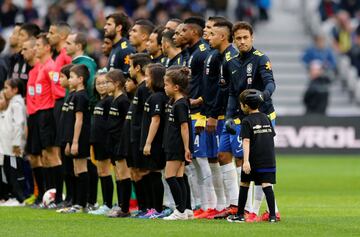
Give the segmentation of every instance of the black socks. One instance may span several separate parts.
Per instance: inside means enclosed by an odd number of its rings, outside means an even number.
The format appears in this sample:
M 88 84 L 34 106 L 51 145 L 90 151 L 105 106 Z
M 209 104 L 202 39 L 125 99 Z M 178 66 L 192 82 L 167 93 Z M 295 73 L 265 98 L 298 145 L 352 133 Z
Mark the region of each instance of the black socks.
M 100 177 L 102 193 L 103 201 L 104 205 L 105 205 L 110 208 L 112 208 L 112 202 L 114 186 L 113 184 L 112 177 L 111 175 L 108 176 Z
M 42 167 L 35 167 L 37 168 L 33 168 L 33 171 L 35 179 L 38 189 L 38 193 L 37 202 L 41 202 L 42 200 L 42 198 L 45 192 L 44 176 L 43 169 Z
M 62 165 L 59 165 L 54 167 L 48 168 L 48 170 L 50 173 L 52 177 L 52 180 L 54 180 L 55 190 L 56 188 L 55 203 L 57 204 L 61 202 L 62 202 L 63 183 L 63 169 Z
M 79 174 L 78 175 L 77 180 L 77 184 L 76 191 L 77 189 L 76 198 L 76 204 L 77 204 L 85 208 L 87 203 L 87 198 L 89 187 L 88 189 L 89 181 L 89 177 L 88 172 L 83 172 Z
M 130 202 L 132 186 L 131 185 L 131 180 L 129 177 L 128 179 L 120 180 L 121 181 L 116 181 L 117 186 L 118 200 L 119 205 L 124 213 L 128 213 L 129 211 Z
M 98 175 L 96 166 L 93 164 L 91 160 L 87 160 L 87 166 L 89 177 L 89 188 L 87 202 L 92 205 L 96 205 L 95 204 L 97 200 L 98 180 Z
M 275 199 L 273 190 L 272 186 L 269 186 L 264 188 L 263 187 L 263 191 L 265 195 L 269 211 L 271 217 L 272 215 L 272 217 L 276 216 L 275 209 Z
M 188 178 L 186 174 L 185 173 L 183 177 L 185 184 L 187 193 L 185 194 L 187 194 L 186 197 L 186 209 L 192 210 L 191 203 L 191 193 L 190 186 L 188 180 Z
M 162 174 L 159 172 L 152 172 L 149 174 L 151 177 L 151 182 L 152 202 L 153 200 L 152 206 L 158 213 L 162 212 L 163 208 L 163 204 L 164 188 L 162 180 Z
M 182 177 L 178 177 L 172 176 L 174 177 L 167 178 L 166 180 L 169 185 L 172 195 L 176 205 L 177 210 L 182 213 L 185 211 L 186 203 L 185 196 L 186 198 L 186 189 L 183 178 Z
M 246 204 L 248 191 L 250 187 L 240 186 L 239 196 L 238 203 L 238 215 L 241 216 L 239 215 L 243 216 L 245 211 L 244 209 Z

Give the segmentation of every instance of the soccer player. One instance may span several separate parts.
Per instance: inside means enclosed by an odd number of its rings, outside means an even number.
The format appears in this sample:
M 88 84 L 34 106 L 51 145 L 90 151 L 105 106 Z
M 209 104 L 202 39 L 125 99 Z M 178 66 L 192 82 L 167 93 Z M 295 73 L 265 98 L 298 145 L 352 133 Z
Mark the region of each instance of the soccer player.
M 52 58 L 51 47 L 45 33 L 40 33 L 37 38 L 35 47 L 36 53 L 36 57 L 39 59 L 40 65 L 37 77 L 35 81 L 35 95 L 34 100 L 37 110 L 37 122 L 39 123 L 38 130 L 38 139 L 35 138 L 37 144 L 42 150 L 43 163 L 49 172 L 47 187 L 54 187 L 58 190 L 58 194 L 62 193 L 62 189 L 63 181 L 62 177 L 61 160 L 58 152 L 55 146 L 56 126 L 53 112 L 55 103 L 54 90 L 54 80 L 50 77 L 57 69 L 54 61 Z
M 183 20 L 181 20 L 177 18 L 171 18 L 173 19 L 169 19 L 167 23 L 165 25 L 165 30 L 168 31 L 166 30 L 171 30 L 175 31 L 176 27 L 183 22 L 181 21 Z
M 217 159 L 219 135 L 220 128 L 222 129 L 223 122 L 216 123 L 211 123 L 211 115 L 215 109 L 215 104 L 217 96 L 220 90 L 219 81 L 221 66 L 221 55 L 217 49 L 212 49 L 209 53 L 205 61 L 205 63 L 203 75 L 204 75 L 203 92 L 204 104 L 202 108 L 201 114 L 207 116 L 206 133 L 206 148 L 208 160 L 211 171 L 214 188 L 216 195 L 216 209 L 210 209 L 199 216 L 200 217 L 211 219 L 226 208 L 226 200 L 224 190 L 223 178 L 221 172 L 218 159 Z M 208 41 L 214 24 L 219 21 L 225 21 L 224 17 L 209 17 L 209 18 L 205 25 L 203 38 Z
M 129 40 L 131 44 L 136 50 L 137 53 L 146 53 L 146 44 L 152 31 L 153 31 L 155 27 L 151 21 L 147 20 L 137 20 L 132 27 L 129 33 Z
M 252 88 L 261 91 L 263 94 L 264 101 L 259 108 L 260 111 L 268 115 L 274 126 L 276 116 L 272 102 L 271 96 L 275 89 L 275 85 L 270 59 L 261 52 L 255 49 L 253 46 L 254 39 L 252 26 L 246 22 L 239 22 L 234 24 L 232 31 L 233 32 L 234 44 L 236 45 L 240 52 L 239 56 L 234 61 L 241 65 L 242 69 L 233 73 L 238 75 L 236 80 L 231 80 L 229 86 L 229 96 L 227 110 L 227 117 L 233 117 L 236 113 L 239 107 L 237 98 L 242 91 L 247 88 Z M 256 220 L 258 215 L 262 200 L 264 196 L 261 186 L 255 186 L 254 191 L 254 196 L 253 211 L 255 214 L 252 219 Z M 262 218 L 266 220 L 269 215 L 265 212 Z M 280 219 L 280 215 L 278 212 L 277 206 L 275 204 L 278 219 Z M 242 160 L 237 160 L 239 166 L 241 166 Z
M 161 42 L 162 38 L 162 34 L 165 28 L 162 26 L 157 26 L 150 35 L 148 40 L 146 44 L 146 49 L 149 54 L 150 54 L 153 63 L 160 63 L 164 65 L 165 65 L 166 59 L 163 54 L 162 50 L 162 46 Z
M 190 108 L 192 121 L 193 133 L 194 152 L 193 157 L 196 157 L 193 162 L 198 176 L 198 181 L 201 191 L 200 195 L 201 199 L 201 208 L 194 213 L 195 218 L 207 217 L 208 215 L 212 214 L 216 206 L 216 195 L 212 180 L 212 176 L 208 160 L 206 148 L 206 134 L 203 128 L 205 127 L 206 117 L 200 113 L 203 101 L 203 75 L 205 63 L 209 50 L 209 46 L 202 38 L 205 22 L 202 18 L 190 17 L 184 21 L 184 26 L 180 34 L 184 41 L 184 44 L 188 45 L 189 60 L 187 62 L 187 66 L 191 71 L 191 77 L 188 90 L 189 92 Z
M 175 46 L 175 44 L 173 38 L 175 32 L 171 30 L 167 30 L 169 31 L 164 31 L 162 35 L 161 46 L 162 44 L 162 50 L 167 59 L 165 63 L 165 67 L 168 68 L 172 66 L 181 65 L 183 65 L 185 61 L 184 60 L 181 53 L 181 48 Z
M 181 34 L 185 25 L 186 24 L 182 23 L 178 25 L 175 30 L 175 34 L 173 37 L 174 42 L 175 46 L 181 48 L 181 52 L 183 59 L 183 66 L 186 66 L 187 62 L 189 59 L 189 53 L 187 49 L 188 45 L 187 44 L 187 39 L 184 38 L 182 34 Z
M 104 37 L 103 42 L 101 47 L 102 51 L 103 54 L 107 57 L 109 57 L 110 54 L 112 49 L 112 44 L 113 44 L 112 40 L 108 37 Z
M 113 68 L 121 69 L 124 73 L 127 73 L 129 68 L 130 62 L 130 54 L 135 53 L 135 49 L 131 45 L 126 37 L 128 33 L 130 27 L 130 23 L 127 14 L 120 12 L 111 14 L 106 17 L 106 23 L 104 27 L 105 37 L 112 39 L 112 49 L 110 53 L 108 61 L 107 68 L 109 70 Z
M 238 54 L 237 50 L 231 45 L 232 39 L 232 24 L 228 21 L 223 20 L 214 23 L 209 36 L 209 40 L 211 47 L 217 49 L 220 54 L 220 72 L 218 86 L 219 84 L 219 89 L 214 100 L 209 113 L 208 126 L 213 126 L 217 123 L 224 125 L 224 117 L 227 105 L 228 91 L 228 81 L 230 81 L 232 76 L 231 72 L 239 69 L 237 65 L 233 65 L 232 61 Z M 242 157 L 241 149 L 241 145 L 236 138 L 236 136 L 232 136 L 221 128 L 220 137 L 219 152 L 218 156 L 219 158 L 220 168 L 223 175 L 227 207 L 224 211 L 215 216 L 215 218 L 225 217 L 236 212 L 238 190 L 236 169 L 233 163 L 232 157 Z M 218 120 L 219 117 L 222 118 Z
M 76 176 L 76 196 L 75 205 L 74 205 L 64 213 L 75 213 L 82 212 L 86 206 L 87 200 L 89 180 L 87 166 L 87 159 L 90 155 L 90 146 L 89 142 L 90 134 L 90 121 L 89 100 L 85 89 L 89 75 L 89 71 L 85 65 L 74 65 L 70 70 L 70 75 L 69 84 L 75 91 L 69 103 L 68 111 L 70 118 L 64 129 L 66 144 L 65 151 L 65 155 L 69 156 L 71 154 L 73 159 L 75 176 Z
M 228 222 L 243 222 L 248 220 L 244 215 L 244 209 L 247 197 L 250 181 L 254 181 L 256 185 L 261 185 L 262 189 L 265 194 L 270 214 L 268 221 L 273 222 L 277 221 L 275 210 L 275 199 L 272 185 L 276 183 L 276 167 L 274 145 L 274 140 L 275 132 L 271 122 L 267 115 L 259 111 L 259 108 L 263 101 L 263 93 L 255 89 L 247 89 L 240 94 L 239 98 L 241 109 L 247 115 L 242 121 L 241 135 L 243 142 L 244 157 L 243 168 L 241 175 L 240 189 L 237 215 L 227 217 Z

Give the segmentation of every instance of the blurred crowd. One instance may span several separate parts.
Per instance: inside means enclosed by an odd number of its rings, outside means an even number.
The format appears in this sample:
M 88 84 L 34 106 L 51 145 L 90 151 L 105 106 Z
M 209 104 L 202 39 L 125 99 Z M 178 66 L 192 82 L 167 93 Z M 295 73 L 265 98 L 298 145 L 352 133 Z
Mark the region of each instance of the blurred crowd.
M 308 70 L 310 79 L 309 86 L 304 96 L 304 102 L 307 109 L 307 113 L 319 113 L 324 114 L 328 103 L 329 91 L 330 82 L 336 79 L 339 71 L 337 59 L 342 56 L 349 57 L 352 66 L 356 68 L 360 77 L 360 0 L 320 0 L 318 7 L 318 13 L 321 20 L 321 29 L 313 35 L 313 43 L 305 51 L 303 55 L 302 60 Z
M 271 6 L 271 0 L 253 0 L 231 1 L 235 4 L 235 8 L 229 7 L 231 0 L 61 0 L 57 1 L 53 0 L 0 0 L 1 9 L 0 16 L 0 32 L 4 39 L 8 39 L 16 22 L 27 22 L 36 23 L 41 29 L 48 30 L 52 23 L 64 21 L 71 25 L 73 30 L 77 32 L 85 32 L 89 38 L 87 51 L 97 62 L 101 66 L 107 60 L 102 59 L 101 50 L 101 41 L 103 37 L 103 27 L 105 23 L 105 16 L 117 10 L 124 11 L 130 16 L 133 21 L 142 18 L 148 19 L 157 25 L 164 25 L 169 19 L 174 18 L 184 19 L 194 15 L 204 16 L 217 14 L 225 16 L 232 15 L 237 20 L 245 20 L 254 24 L 260 21 L 265 21 L 269 19 L 268 11 Z M 10 53 L 8 44 L 4 48 L 4 53 Z

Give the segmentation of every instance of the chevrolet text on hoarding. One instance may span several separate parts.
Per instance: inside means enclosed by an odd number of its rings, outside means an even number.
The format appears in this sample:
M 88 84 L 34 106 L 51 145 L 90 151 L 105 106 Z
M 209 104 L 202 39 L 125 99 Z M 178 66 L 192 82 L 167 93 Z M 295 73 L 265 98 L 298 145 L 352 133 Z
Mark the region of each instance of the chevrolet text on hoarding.
M 276 122 L 277 124 L 275 128 L 276 132 L 275 143 L 278 152 L 282 153 L 322 153 L 326 154 L 333 153 L 339 154 L 343 153 L 352 154 L 360 154 L 360 118 L 356 117 L 337 117 L 315 116 L 304 116 L 296 117 L 288 116 L 278 117 Z

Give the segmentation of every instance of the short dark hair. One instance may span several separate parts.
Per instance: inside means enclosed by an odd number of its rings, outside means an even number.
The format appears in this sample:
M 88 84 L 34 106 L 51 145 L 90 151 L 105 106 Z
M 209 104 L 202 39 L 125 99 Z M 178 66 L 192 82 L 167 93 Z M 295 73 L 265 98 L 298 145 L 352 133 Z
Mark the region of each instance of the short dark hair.
M 131 25 L 129 19 L 129 17 L 123 12 L 116 12 L 111 14 L 106 17 L 106 20 L 110 19 L 110 18 L 114 20 L 115 24 L 115 26 L 117 26 L 121 25 L 122 27 L 122 36 L 127 36 Z
M 198 36 L 200 36 L 200 38 L 203 34 L 203 30 L 205 26 L 205 21 L 202 17 L 192 16 L 194 17 L 190 17 L 186 19 L 185 18 L 184 24 L 188 24 L 192 26 L 196 29 Z
M 181 93 L 186 94 L 187 94 L 189 79 L 190 81 L 190 69 L 186 67 L 182 66 L 172 66 L 168 68 L 166 72 L 165 77 L 169 79 L 174 85 L 178 85 Z
M 158 63 L 154 63 L 156 64 L 151 63 L 145 68 L 148 70 L 150 78 L 151 78 L 151 82 L 150 84 L 151 90 L 155 92 L 164 91 L 164 76 L 166 72 L 166 69 L 162 64 Z
M 124 88 L 126 81 L 123 71 L 119 69 L 111 69 L 106 75 L 107 78 L 116 83 L 117 82 L 119 82 L 119 86 L 120 88 Z
M 247 105 L 252 109 L 254 110 L 259 108 L 259 107 L 263 101 L 263 98 L 261 92 L 255 89 L 245 89 L 239 96 L 239 102 L 245 105 Z
M 176 18 L 172 18 L 167 21 L 169 22 L 170 21 L 175 22 L 179 24 L 183 23 L 184 22 L 180 19 Z
M 135 25 L 139 25 L 141 29 L 141 31 L 145 32 L 148 35 L 150 35 L 153 30 L 154 30 L 155 26 L 151 21 L 144 19 L 140 19 L 138 20 L 133 24 Z
M 162 39 L 163 38 L 169 42 L 172 47 L 176 47 L 174 41 L 173 36 L 175 35 L 175 31 L 171 30 L 166 30 L 168 31 L 163 31 L 162 35 Z
M 90 73 L 87 67 L 83 64 L 78 64 L 71 67 L 70 72 L 76 73 L 75 74 L 79 77 L 83 77 L 83 85 L 86 87 L 88 79 L 89 79 Z
M 210 16 L 208 19 L 208 21 L 212 21 L 216 22 L 221 21 L 226 21 L 227 19 L 225 17 L 221 16 Z
M 145 66 L 151 63 L 151 58 L 149 54 L 147 53 L 138 53 L 130 55 L 130 60 L 132 61 L 133 67 L 135 67 L 139 65 L 141 69 L 141 72 L 144 76 L 145 72 Z
M 163 31 L 164 33 L 165 27 L 163 26 L 157 26 L 153 31 L 152 33 L 157 34 L 157 44 L 160 45 L 161 45 L 162 35 Z
M 41 33 L 37 35 L 36 39 L 41 39 L 42 43 L 45 45 L 50 45 L 49 40 L 47 37 L 47 33 Z
M 70 69 L 75 65 L 73 64 L 68 64 L 66 65 L 65 65 L 61 68 L 60 73 L 64 74 L 67 78 L 68 80 L 70 76 Z
M 4 82 L 7 84 L 13 89 L 17 88 L 18 90 L 17 94 L 19 94 L 23 97 L 25 94 L 25 86 L 21 79 L 17 78 L 11 78 L 13 79 L 9 79 Z
M 40 34 L 41 30 L 40 30 L 39 26 L 33 23 L 24 23 L 23 25 L 22 23 L 20 30 L 24 30 L 28 35 L 30 37 L 36 37 Z
M 228 32 L 228 41 L 231 42 L 232 42 L 233 37 L 232 36 L 232 29 L 233 25 L 230 21 L 224 20 L 222 21 L 217 21 L 214 25 L 214 27 L 217 27 L 226 28 Z
M 85 50 L 87 46 L 87 36 L 86 34 L 82 32 L 74 33 L 76 34 L 75 41 L 74 39 L 75 44 L 80 44 L 83 50 Z
M 232 30 L 232 34 L 233 36 L 236 31 L 241 29 L 242 30 L 248 30 L 250 33 L 250 35 L 253 35 L 253 29 L 251 25 L 252 24 L 248 24 L 250 23 L 243 21 L 239 21 L 241 22 L 236 22 L 233 26 Z

